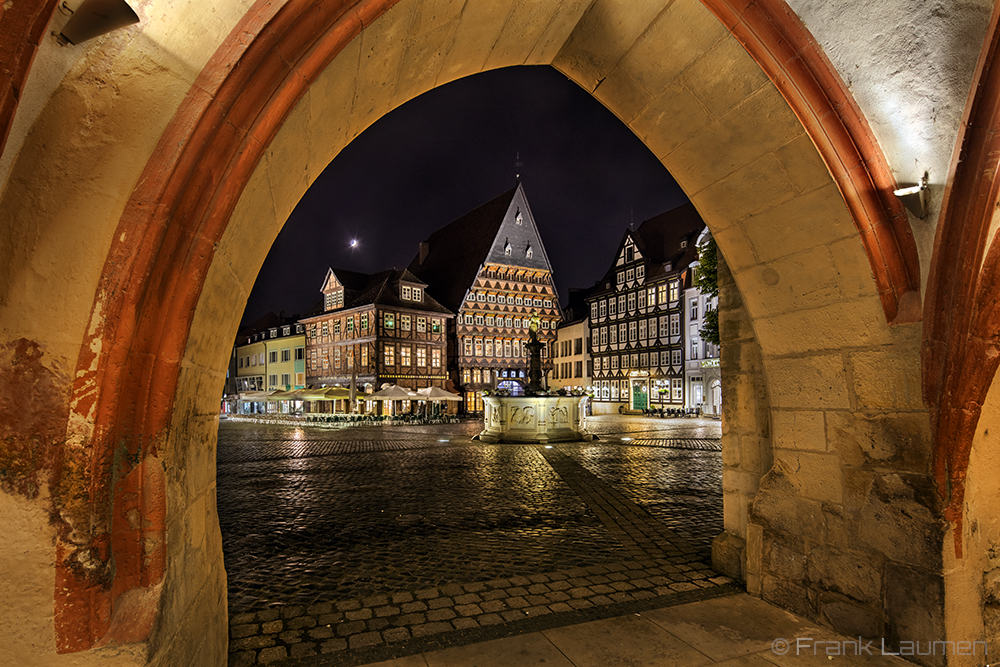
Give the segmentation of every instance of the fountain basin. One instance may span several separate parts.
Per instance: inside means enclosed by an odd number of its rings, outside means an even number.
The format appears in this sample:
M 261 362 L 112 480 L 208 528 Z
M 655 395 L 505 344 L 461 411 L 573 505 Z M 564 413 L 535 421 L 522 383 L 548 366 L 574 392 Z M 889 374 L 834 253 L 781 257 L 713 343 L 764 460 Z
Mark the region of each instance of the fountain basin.
M 514 397 L 484 396 L 485 411 L 484 416 L 484 429 L 475 439 L 489 443 L 526 443 L 543 444 L 553 442 L 588 441 L 596 439 L 594 435 L 586 432 L 584 407 L 587 396 L 530 396 Z

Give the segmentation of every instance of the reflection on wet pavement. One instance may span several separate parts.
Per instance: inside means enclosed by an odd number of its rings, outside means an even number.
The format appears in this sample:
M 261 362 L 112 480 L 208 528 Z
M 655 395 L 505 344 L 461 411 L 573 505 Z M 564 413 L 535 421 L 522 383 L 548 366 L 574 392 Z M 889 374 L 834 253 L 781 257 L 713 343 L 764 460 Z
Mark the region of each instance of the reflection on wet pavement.
M 721 462 L 718 421 L 606 417 L 589 419 L 589 428 L 602 437 L 598 442 L 554 445 L 485 445 L 469 440 L 482 426 L 474 422 L 455 425 L 329 429 L 223 422 L 220 427 L 218 453 L 218 503 L 228 581 L 231 624 L 231 664 L 253 664 L 279 658 L 324 655 L 340 660 L 321 664 L 360 664 L 368 658 L 414 652 L 430 637 L 447 645 L 502 635 L 504 627 L 602 608 L 610 611 L 624 604 L 718 588 L 728 582 L 708 569 L 710 542 L 722 529 Z

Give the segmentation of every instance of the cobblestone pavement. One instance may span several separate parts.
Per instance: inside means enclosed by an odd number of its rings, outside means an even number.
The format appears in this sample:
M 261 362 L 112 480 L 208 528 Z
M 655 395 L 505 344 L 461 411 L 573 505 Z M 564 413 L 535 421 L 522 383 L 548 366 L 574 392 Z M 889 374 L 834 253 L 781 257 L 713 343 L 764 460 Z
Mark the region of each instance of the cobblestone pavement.
M 343 428 L 304 428 L 223 421 L 218 448 L 218 502 L 229 588 L 230 664 L 357 665 L 396 656 L 549 628 L 734 592 L 727 579 L 715 575 L 708 566 L 711 539 L 722 530 L 720 424 L 711 420 L 598 417 L 587 420 L 598 441 L 544 446 L 480 444 L 469 439 L 482 428 L 476 421 L 453 425 Z

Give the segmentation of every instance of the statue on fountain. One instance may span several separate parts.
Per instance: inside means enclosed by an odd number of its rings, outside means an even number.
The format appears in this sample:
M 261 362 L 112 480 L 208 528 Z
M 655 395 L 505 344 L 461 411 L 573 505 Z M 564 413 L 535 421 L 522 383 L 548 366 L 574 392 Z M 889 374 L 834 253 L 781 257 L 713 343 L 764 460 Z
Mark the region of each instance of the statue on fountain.
M 596 439 L 584 427 L 585 403 L 589 397 L 561 390 L 561 395 L 550 395 L 542 386 L 541 351 L 544 344 L 538 340 L 539 317 L 536 312 L 531 318 L 529 329 L 529 341 L 524 345 L 529 354 L 528 381 L 524 397 L 492 396 L 484 391 L 484 430 L 474 438 L 486 443 L 528 443 L 545 444 L 551 442 L 586 441 Z

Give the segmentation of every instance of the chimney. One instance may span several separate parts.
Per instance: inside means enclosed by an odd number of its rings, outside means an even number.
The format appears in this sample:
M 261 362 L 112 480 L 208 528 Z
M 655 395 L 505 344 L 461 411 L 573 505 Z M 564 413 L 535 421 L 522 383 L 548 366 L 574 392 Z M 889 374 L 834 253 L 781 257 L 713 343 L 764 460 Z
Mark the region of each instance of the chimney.
M 429 253 L 429 244 L 426 240 L 419 243 L 419 262 L 422 266 L 426 258 Z

